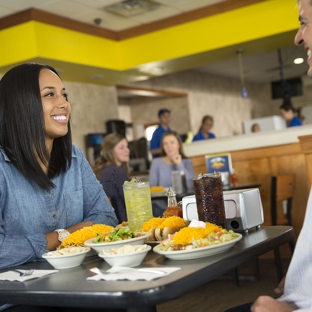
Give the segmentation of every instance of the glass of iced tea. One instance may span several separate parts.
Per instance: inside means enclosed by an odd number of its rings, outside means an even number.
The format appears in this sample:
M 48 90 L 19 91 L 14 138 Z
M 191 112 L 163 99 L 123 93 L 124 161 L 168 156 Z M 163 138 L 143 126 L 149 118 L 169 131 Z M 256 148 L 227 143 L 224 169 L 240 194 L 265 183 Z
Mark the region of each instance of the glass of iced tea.
M 209 222 L 226 228 L 226 221 L 223 194 L 222 182 L 220 173 L 214 172 L 215 173 L 200 174 L 193 178 L 194 190 L 196 201 L 199 221 Z
M 130 229 L 134 232 L 140 232 L 144 222 L 149 220 L 153 218 L 152 205 L 151 200 L 150 187 L 148 182 L 142 182 L 138 179 L 135 178 L 130 181 L 125 181 L 123 187 L 128 223 Z

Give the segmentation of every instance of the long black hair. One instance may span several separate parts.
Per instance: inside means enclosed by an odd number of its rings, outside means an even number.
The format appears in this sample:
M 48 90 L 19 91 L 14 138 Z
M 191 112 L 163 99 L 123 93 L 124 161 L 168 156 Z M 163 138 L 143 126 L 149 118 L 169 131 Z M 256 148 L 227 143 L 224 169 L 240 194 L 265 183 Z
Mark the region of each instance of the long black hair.
M 8 71 L 3 77 L 0 82 L 0 145 L 12 163 L 25 177 L 34 181 L 43 189 L 47 190 L 51 189 L 54 185 L 51 179 L 66 171 L 71 166 L 72 150 L 72 141 L 71 137 L 70 120 L 68 123 L 68 132 L 65 136 L 54 139 L 51 155 L 49 155 L 45 142 L 45 130 L 44 117 L 39 84 L 39 74 L 42 69 L 48 69 L 58 75 L 55 69 L 48 65 L 33 63 L 26 63 L 15 67 Z M 45 174 L 38 162 L 37 157 L 45 164 L 48 164 L 48 174 Z

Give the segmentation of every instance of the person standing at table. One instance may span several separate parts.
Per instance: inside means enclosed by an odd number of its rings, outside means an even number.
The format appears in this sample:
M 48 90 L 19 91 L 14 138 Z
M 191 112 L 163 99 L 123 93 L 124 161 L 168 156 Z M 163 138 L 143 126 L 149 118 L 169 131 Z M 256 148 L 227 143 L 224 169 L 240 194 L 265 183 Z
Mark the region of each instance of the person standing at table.
M 194 136 L 193 141 L 197 141 L 201 140 L 212 139 L 216 138 L 215 134 L 209 131 L 212 129 L 214 121 L 212 116 L 207 115 L 202 118 L 202 122 L 200 127 L 198 133 Z
M 6 73 L 0 81 L 0 246 L 1 250 L 0 263 L 0 269 L 11 267 L 38 260 L 43 260 L 42 255 L 48 251 L 55 250 L 70 233 L 95 223 L 116 226 L 118 221 L 102 186 L 96 178 L 89 164 L 80 149 L 72 144 L 70 123 L 71 109 L 65 88 L 55 69 L 47 65 L 29 63 L 17 66 Z
M 150 170 L 149 179 L 150 186 L 159 186 L 168 187 L 172 186 L 172 179 L 171 175 L 172 171 L 179 171 L 185 178 L 186 187 L 188 191 L 193 190 L 193 182 L 194 170 L 192 160 L 186 157 L 183 151 L 183 148 L 180 136 L 176 132 L 170 131 L 164 134 L 162 138 L 161 145 L 161 157 L 157 158 L 152 161 Z M 167 201 L 159 199 L 153 199 L 152 203 L 153 205 L 153 212 L 154 216 L 162 216 L 163 212 L 167 207 Z
M 129 174 L 129 164 L 130 152 L 127 140 L 122 135 L 115 133 L 111 133 L 105 137 L 101 145 L 101 156 L 95 160 L 95 165 L 93 166 L 93 170 L 103 187 L 106 194 L 111 200 L 111 202 L 120 223 L 127 220 L 127 216 L 123 188 L 124 181 L 130 181 Z
M 171 112 L 169 109 L 163 108 L 165 109 L 160 109 L 158 112 L 159 124 L 152 136 L 152 138 L 150 142 L 150 150 L 154 159 L 160 156 L 161 152 L 161 142 L 163 134 L 171 130 L 169 126 L 170 122 Z
M 268 296 L 260 296 L 254 303 L 250 303 L 227 310 L 227 312 L 243 312 L 247 311 L 258 312 L 300 311 L 305 312 L 312 311 L 312 282 L 311 278 L 312 274 L 312 229 L 311 225 L 312 215 L 312 190 L 310 190 L 303 226 L 299 236 L 293 256 L 285 278 L 280 283 L 275 291 L 280 297 L 276 299 Z M 309 64 L 308 76 L 312 79 L 312 60 L 309 55 L 312 50 L 312 4 L 311 0 L 299 0 L 299 15 L 300 27 L 295 37 L 295 41 L 296 45 L 301 45 L 304 49 L 308 51 L 308 66 Z
M 300 118 L 297 116 L 296 111 L 291 102 L 290 98 L 285 98 L 282 105 L 280 106 L 280 110 L 281 116 L 285 119 L 288 124 L 288 127 L 302 126 L 302 122 Z

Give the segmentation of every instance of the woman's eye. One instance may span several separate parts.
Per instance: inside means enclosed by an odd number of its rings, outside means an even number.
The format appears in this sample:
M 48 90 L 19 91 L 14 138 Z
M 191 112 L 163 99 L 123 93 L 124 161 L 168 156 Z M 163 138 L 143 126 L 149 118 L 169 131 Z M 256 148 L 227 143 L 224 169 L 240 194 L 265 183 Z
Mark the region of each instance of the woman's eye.
M 45 94 L 44 97 L 50 97 L 54 95 L 51 91 L 50 93 Z
M 68 100 L 68 94 L 66 93 L 64 93 L 63 96 L 66 100 L 67 102 Z

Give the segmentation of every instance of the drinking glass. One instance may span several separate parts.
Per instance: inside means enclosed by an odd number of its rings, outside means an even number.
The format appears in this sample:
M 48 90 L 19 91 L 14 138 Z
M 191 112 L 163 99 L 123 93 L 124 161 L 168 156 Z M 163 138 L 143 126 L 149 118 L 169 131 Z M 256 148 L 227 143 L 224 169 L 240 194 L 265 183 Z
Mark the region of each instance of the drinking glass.
M 200 221 L 209 222 L 226 228 L 226 221 L 224 204 L 223 195 L 223 191 L 221 177 L 220 173 L 216 172 L 210 174 L 200 174 L 193 178 L 194 190 L 196 201 L 198 213 L 198 217 Z
M 142 182 L 133 178 L 130 182 L 126 181 L 123 186 L 128 223 L 130 229 L 134 232 L 141 232 L 143 223 L 153 218 L 151 198 L 149 182 Z

